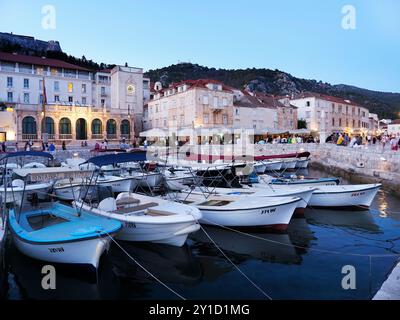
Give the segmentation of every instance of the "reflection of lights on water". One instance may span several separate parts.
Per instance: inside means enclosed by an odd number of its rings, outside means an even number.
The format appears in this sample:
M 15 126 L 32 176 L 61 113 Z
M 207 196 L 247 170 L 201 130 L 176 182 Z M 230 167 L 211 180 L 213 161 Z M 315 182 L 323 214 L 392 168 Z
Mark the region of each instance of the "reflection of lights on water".
M 383 192 L 381 192 L 380 195 L 380 201 L 379 208 L 380 214 L 378 215 L 382 218 L 386 218 L 388 216 L 386 211 L 388 207 L 388 203 L 386 198 L 386 194 Z

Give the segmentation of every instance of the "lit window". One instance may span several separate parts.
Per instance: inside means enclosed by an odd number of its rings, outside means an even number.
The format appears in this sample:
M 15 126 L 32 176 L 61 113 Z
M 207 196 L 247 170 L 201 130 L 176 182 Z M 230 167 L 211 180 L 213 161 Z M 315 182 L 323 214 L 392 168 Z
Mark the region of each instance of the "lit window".
M 67 86 L 67 89 L 69 93 L 72 93 L 73 91 L 73 83 L 71 82 L 69 82 Z

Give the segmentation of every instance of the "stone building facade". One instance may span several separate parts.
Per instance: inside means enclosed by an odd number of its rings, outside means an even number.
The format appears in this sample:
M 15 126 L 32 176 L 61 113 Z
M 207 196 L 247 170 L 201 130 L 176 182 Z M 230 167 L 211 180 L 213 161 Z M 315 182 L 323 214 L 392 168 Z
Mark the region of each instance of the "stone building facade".
M 14 54 L 0 53 L 0 111 L 0 118 L 2 113 L 10 115 L 7 123 L 0 121 L 0 140 L 10 140 L 25 141 L 29 140 L 40 141 L 44 140 L 69 143 L 75 140 L 118 140 L 122 138 L 130 140 L 142 130 L 142 121 L 144 96 L 148 96 L 149 86 L 149 80 L 143 77 L 143 69 L 124 66 L 115 66 L 112 70 L 93 71 L 58 60 Z

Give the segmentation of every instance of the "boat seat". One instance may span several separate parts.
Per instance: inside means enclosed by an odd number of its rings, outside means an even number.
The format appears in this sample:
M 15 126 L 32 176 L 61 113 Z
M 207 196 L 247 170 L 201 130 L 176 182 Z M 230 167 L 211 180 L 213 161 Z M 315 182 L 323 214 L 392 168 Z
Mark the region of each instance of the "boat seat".
M 129 205 L 134 204 L 139 204 L 140 202 L 140 200 L 136 198 L 128 197 L 124 197 L 122 198 L 117 200 L 116 202 L 117 206 Z
M 162 210 L 158 210 L 153 208 L 149 208 L 146 212 L 146 215 L 155 216 L 162 216 L 171 215 L 175 215 L 175 213 L 168 211 Z
M 114 213 L 125 214 L 133 213 L 147 209 L 153 207 L 158 206 L 159 204 L 154 202 L 151 202 L 140 205 L 139 205 L 132 207 L 120 208 L 116 210 L 113 211 Z

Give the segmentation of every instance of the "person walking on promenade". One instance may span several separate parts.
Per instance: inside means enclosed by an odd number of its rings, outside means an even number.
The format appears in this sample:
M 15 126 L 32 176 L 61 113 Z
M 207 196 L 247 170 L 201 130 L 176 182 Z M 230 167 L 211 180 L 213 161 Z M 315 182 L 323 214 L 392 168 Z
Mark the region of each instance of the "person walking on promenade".
M 62 150 L 66 151 L 64 150 L 66 150 L 66 145 L 64 140 L 62 143 Z

